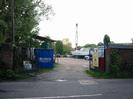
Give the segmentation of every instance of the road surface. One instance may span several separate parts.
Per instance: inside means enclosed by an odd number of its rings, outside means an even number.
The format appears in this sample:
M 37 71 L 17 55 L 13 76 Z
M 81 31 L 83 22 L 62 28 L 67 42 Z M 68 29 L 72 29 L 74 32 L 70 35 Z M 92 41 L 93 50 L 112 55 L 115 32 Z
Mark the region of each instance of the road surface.
M 95 79 L 86 75 L 84 71 L 87 69 L 88 69 L 88 61 L 80 59 L 64 58 L 60 58 L 59 61 L 59 67 L 57 68 L 53 71 L 48 73 L 42 74 L 32 78 L 15 82 L 1 82 L 0 85 L 0 99 L 8 98 L 12 99 L 16 98 L 14 99 L 132 99 L 133 97 L 133 79 Z

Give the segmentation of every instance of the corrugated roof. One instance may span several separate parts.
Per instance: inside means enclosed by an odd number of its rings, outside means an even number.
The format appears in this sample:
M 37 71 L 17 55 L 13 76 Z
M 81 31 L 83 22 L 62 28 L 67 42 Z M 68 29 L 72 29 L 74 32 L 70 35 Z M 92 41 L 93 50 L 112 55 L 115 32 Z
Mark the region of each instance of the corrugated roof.
M 118 43 L 114 44 L 109 44 L 108 48 L 122 48 L 129 49 L 133 49 L 133 44 L 131 43 Z
M 42 41 L 46 41 L 47 40 L 52 42 L 56 42 L 56 40 L 53 40 L 49 38 L 36 35 L 35 34 L 34 38 Z

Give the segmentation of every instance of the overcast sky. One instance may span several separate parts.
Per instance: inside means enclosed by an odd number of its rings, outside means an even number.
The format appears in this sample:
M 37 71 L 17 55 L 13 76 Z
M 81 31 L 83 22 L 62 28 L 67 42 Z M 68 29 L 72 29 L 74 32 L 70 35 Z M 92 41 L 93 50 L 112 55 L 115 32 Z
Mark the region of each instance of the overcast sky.
M 93 43 L 97 44 L 99 42 L 103 42 L 103 38 L 106 33 L 110 36 L 111 41 L 113 41 L 117 43 L 129 43 L 131 42 L 131 38 L 133 38 L 133 0 L 47 0 L 49 1 L 48 3 L 52 5 L 55 15 L 48 20 L 42 20 L 39 25 L 40 29 L 40 33 L 38 33 L 42 36 L 49 36 L 53 39 L 57 40 L 61 40 L 64 38 L 69 38 L 69 39 L 73 45 L 74 48 L 75 44 L 75 40 L 76 28 L 75 24 L 78 23 L 78 45 L 83 45 L 89 43 Z

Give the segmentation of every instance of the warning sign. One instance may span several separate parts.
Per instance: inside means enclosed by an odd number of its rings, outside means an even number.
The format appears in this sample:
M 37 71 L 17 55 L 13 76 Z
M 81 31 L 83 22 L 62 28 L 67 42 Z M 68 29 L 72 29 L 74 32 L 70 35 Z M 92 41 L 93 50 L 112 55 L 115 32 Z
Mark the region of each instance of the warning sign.
M 98 52 L 94 52 L 93 55 L 92 62 L 93 66 L 98 67 Z

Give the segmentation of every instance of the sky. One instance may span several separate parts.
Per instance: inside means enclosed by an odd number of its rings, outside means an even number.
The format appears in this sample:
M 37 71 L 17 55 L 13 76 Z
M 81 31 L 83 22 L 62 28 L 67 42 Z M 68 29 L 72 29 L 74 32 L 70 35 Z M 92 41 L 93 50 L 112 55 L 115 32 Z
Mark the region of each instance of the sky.
M 42 20 L 39 25 L 40 29 L 39 35 L 44 36 L 49 36 L 53 39 L 57 40 L 61 40 L 64 38 L 68 38 L 74 47 L 75 47 L 76 25 L 77 22 L 78 24 L 78 46 L 82 46 L 88 43 L 92 43 L 96 44 L 100 42 L 103 42 L 103 38 L 106 33 L 110 36 L 111 41 L 113 41 L 116 43 L 131 43 L 131 38 L 133 38 L 133 0 L 48 0 L 48 4 L 51 4 L 53 8 L 55 15 L 51 16 L 49 20 L 42 19 Z

